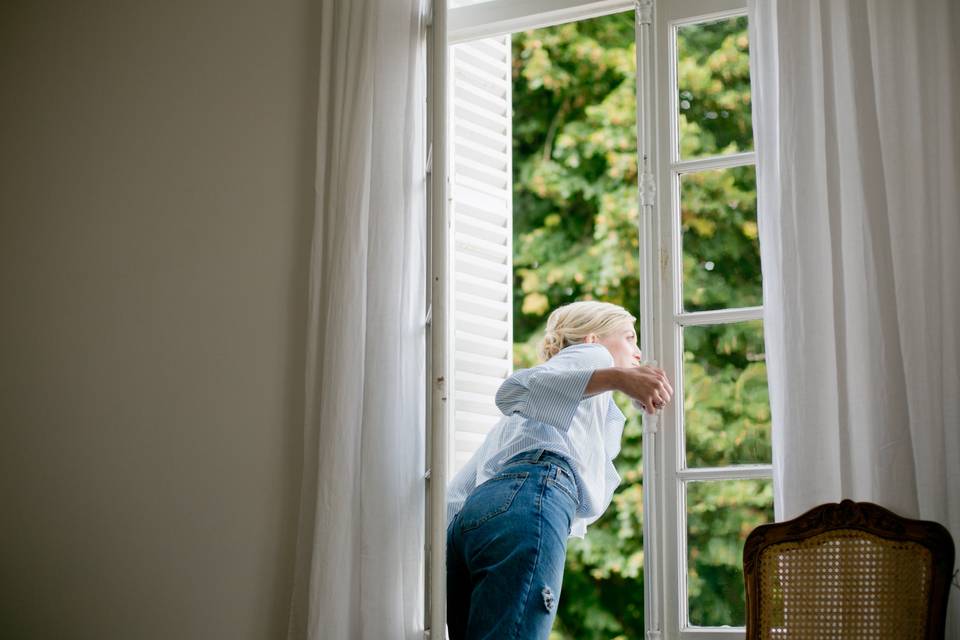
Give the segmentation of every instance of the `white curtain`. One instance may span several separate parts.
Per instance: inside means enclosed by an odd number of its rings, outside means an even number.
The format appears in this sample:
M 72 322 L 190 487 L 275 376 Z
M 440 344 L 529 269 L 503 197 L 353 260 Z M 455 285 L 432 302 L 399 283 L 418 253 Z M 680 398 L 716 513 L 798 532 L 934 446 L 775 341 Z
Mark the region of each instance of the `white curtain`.
M 758 167 L 758 201 L 765 304 L 765 332 L 773 417 L 774 469 L 778 519 L 788 519 L 820 503 L 847 498 L 876 502 L 906 516 L 938 521 L 960 537 L 960 220 L 960 4 L 953 0 L 749 0 L 753 101 Z M 960 638 L 960 593 L 953 589 L 948 637 Z
M 423 611 L 425 344 L 425 44 L 420 0 L 321 0 L 321 26 L 315 217 L 310 273 L 303 478 L 294 588 L 288 638 L 292 640 L 356 640 L 423 639 Z

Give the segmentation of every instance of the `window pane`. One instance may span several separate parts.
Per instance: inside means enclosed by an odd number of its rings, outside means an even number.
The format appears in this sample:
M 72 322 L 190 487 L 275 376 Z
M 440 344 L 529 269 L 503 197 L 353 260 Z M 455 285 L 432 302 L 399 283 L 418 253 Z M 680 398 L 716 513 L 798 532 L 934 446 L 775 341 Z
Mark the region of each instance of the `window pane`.
M 742 565 L 743 548 L 746 537 L 755 526 L 773 521 L 773 497 L 772 480 L 736 480 L 687 483 L 688 607 L 690 624 L 696 626 L 743 626 L 745 622 L 745 604 Z
M 754 165 L 682 174 L 680 178 L 680 209 L 682 241 L 683 297 L 684 309 L 691 311 L 762 305 L 762 285 L 756 209 L 756 181 Z
M 730 324 L 684 327 L 683 405 L 687 467 L 706 467 L 771 462 L 770 415 L 762 322 L 758 320 Z
M 747 16 L 683 26 L 677 29 L 677 69 L 680 146 L 680 159 L 687 159 L 753 150 Z

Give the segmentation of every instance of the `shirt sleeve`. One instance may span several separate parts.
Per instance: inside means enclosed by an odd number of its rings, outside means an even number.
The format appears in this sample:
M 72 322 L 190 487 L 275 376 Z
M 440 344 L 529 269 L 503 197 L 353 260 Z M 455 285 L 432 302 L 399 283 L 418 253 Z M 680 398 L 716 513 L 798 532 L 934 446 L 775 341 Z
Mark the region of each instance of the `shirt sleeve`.
M 496 393 L 496 405 L 505 416 L 518 412 L 527 417 L 553 426 L 565 431 L 570 425 L 580 402 L 587 397 L 585 390 L 595 369 L 613 366 L 613 359 L 608 350 L 600 344 L 577 344 L 562 350 L 547 362 L 532 368 L 518 371 L 505 380 Z

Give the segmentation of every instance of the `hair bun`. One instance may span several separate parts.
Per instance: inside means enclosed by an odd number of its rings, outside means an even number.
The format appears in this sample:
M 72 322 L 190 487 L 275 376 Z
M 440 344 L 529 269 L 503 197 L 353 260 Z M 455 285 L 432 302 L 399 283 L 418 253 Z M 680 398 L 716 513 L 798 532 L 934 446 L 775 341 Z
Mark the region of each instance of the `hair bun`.
M 539 356 L 544 361 L 548 360 L 558 353 L 563 347 L 563 340 L 557 332 L 549 328 L 545 333 L 539 348 Z

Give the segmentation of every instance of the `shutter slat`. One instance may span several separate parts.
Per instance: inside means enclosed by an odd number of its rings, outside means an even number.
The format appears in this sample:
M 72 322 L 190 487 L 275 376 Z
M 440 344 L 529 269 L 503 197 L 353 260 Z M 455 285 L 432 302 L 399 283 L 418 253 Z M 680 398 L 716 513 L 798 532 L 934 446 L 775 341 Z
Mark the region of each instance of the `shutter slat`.
M 480 206 L 475 206 L 462 201 L 454 201 L 453 212 L 459 216 L 468 216 L 477 220 L 480 220 L 494 226 L 498 226 L 504 229 L 505 234 L 510 234 L 506 226 L 508 221 L 506 212 L 500 210 L 484 208 Z
M 502 174 L 507 174 L 509 170 L 509 155 L 487 148 L 464 144 L 456 144 L 455 149 L 458 165 L 466 161 L 469 161 L 476 165 L 481 165 L 489 168 L 489 170 Z
M 502 415 L 498 413 L 498 416 L 493 416 L 481 414 L 476 414 L 464 411 L 455 413 L 454 418 L 457 423 L 458 427 L 464 431 L 475 433 L 480 433 L 485 435 Z
M 488 111 L 500 117 L 509 119 L 512 107 L 506 102 L 505 97 L 485 91 L 466 82 L 454 82 L 454 97 L 456 101 L 456 105 L 460 106 L 466 103 L 471 103 Z
M 454 81 L 475 86 L 478 90 L 483 91 L 497 97 L 504 97 L 509 94 L 504 84 L 500 83 L 496 77 L 488 73 L 482 68 L 476 67 L 463 60 L 462 56 L 454 59 L 454 71 L 453 75 Z
M 463 44 L 464 48 L 492 58 L 508 61 L 511 55 L 510 41 L 497 38 L 491 39 L 476 40 Z
M 471 294 L 489 299 L 495 302 L 509 302 L 509 297 L 504 290 L 503 283 L 495 282 L 466 273 L 458 273 L 455 277 L 456 281 L 455 286 L 460 287 Z
M 510 334 L 510 326 L 507 320 L 500 321 L 481 316 L 464 311 L 457 311 L 454 323 L 455 330 L 458 329 L 469 332 L 475 335 L 480 335 L 496 339 L 500 339 L 507 341 Z
M 505 198 L 505 194 L 489 190 L 485 191 L 472 188 L 468 182 L 461 179 L 456 181 L 454 188 L 454 198 L 456 203 L 460 203 L 493 213 L 498 213 L 506 218 L 508 224 L 511 202 Z M 459 205 L 455 205 L 454 209 L 460 209 Z
M 471 201 L 480 201 L 486 198 L 488 202 L 493 202 L 499 204 L 494 208 L 505 208 L 510 205 L 503 199 L 504 191 L 502 186 L 486 183 L 474 176 L 462 171 L 457 171 L 458 167 L 454 166 L 454 198 L 459 196 Z
M 481 394 L 458 391 L 455 395 L 455 401 L 458 407 L 462 412 L 479 416 L 485 416 L 495 420 L 501 415 L 499 410 L 489 396 Z
M 507 284 L 511 283 L 510 272 L 510 265 L 498 260 L 483 259 L 473 254 L 468 247 L 454 247 L 462 253 L 458 255 L 454 273 L 460 272 L 488 279 L 493 282 L 502 282 Z
M 468 333 L 469 332 L 458 331 L 455 336 L 455 353 L 464 352 L 497 359 L 504 360 L 510 355 L 510 348 L 505 341 L 492 339 Z
M 459 49 L 456 55 L 459 62 L 468 67 L 482 70 L 486 74 L 493 77 L 499 77 L 502 66 L 504 62 L 504 56 L 497 54 L 491 55 L 482 49 L 468 46 Z
M 501 304 L 468 294 L 459 294 L 456 299 L 454 311 L 461 311 L 492 320 L 497 320 L 505 322 L 509 320 L 510 308 L 508 304 Z
M 505 172 L 497 167 L 492 167 L 483 163 L 471 161 L 470 159 L 465 158 L 460 160 L 456 163 L 455 168 L 458 178 L 458 183 L 468 184 L 461 179 L 466 177 L 476 181 L 481 184 L 484 190 L 493 189 L 498 193 L 502 192 L 510 183 L 511 179 Z
M 456 248 L 461 250 L 470 255 L 477 258 L 490 261 L 496 264 L 507 264 L 509 260 L 509 256 L 510 248 L 504 244 L 491 242 L 463 232 L 458 231 L 454 236 Z
M 510 152 L 510 148 L 502 136 L 503 130 L 487 129 L 469 119 L 463 118 L 454 123 L 454 140 L 455 144 L 481 145 L 495 152 L 505 154 Z
M 461 372 L 457 382 L 461 384 L 461 390 L 470 392 L 486 394 L 492 401 L 497 391 L 503 382 L 503 378 L 496 376 L 490 376 L 466 372 Z
M 459 230 L 463 232 L 468 232 L 488 242 L 505 245 L 509 245 L 511 240 L 507 234 L 507 230 L 504 226 L 492 224 L 462 211 L 456 211 L 454 214 L 456 218 L 456 223 Z
M 481 375 L 496 376 L 501 376 L 505 378 L 510 374 L 511 364 L 506 358 L 496 358 L 461 352 L 454 353 L 454 361 L 459 370 Z
M 454 104 L 459 110 L 460 123 L 471 123 L 481 128 L 485 131 L 502 132 L 506 131 L 509 127 L 508 115 L 483 109 L 481 105 L 469 102 L 465 99 L 455 99 Z

